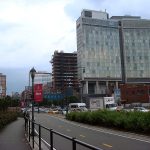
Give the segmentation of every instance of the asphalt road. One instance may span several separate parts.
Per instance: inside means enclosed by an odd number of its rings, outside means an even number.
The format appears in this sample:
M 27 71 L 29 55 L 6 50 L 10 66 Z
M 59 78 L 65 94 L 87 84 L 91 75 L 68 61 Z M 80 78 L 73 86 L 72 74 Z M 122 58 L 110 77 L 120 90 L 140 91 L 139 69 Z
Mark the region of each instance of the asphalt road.
M 54 129 L 54 130 L 62 133 L 63 134 L 73 137 L 75 137 L 80 140 L 87 143 L 95 146 L 104 150 L 150 150 L 150 137 L 146 136 L 143 136 L 135 134 L 126 133 L 118 131 L 114 131 L 109 129 L 102 128 L 90 126 L 68 121 L 64 119 L 56 117 L 46 114 L 42 113 L 38 114 L 35 113 L 35 121 L 48 128 Z M 69 141 L 57 135 L 54 135 L 54 147 L 58 150 L 71 150 L 72 143 Z M 42 138 L 45 139 L 49 144 L 49 133 L 43 129 L 42 130 Z M 78 150 L 89 150 L 87 149 L 77 145 Z

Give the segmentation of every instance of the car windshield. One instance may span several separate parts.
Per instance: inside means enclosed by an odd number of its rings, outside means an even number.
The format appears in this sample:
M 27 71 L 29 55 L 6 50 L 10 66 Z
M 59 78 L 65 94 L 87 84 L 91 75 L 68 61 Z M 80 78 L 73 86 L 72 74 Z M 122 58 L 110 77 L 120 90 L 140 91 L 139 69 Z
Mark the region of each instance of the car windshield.
M 117 104 L 109 104 L 109 107 L 117 107 Z
M 147 110 L 143 107 L 139 108 L 142 110 Z

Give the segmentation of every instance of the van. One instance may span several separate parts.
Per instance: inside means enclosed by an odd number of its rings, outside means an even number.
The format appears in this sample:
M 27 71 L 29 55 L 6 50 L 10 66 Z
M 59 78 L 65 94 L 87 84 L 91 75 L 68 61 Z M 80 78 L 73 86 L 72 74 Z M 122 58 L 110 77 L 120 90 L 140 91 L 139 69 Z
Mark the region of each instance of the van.
M 69 106 L 69 110 L 70 112 L 75 111 L 87 111 L 86 104 L 84 103 L 70 103 Z

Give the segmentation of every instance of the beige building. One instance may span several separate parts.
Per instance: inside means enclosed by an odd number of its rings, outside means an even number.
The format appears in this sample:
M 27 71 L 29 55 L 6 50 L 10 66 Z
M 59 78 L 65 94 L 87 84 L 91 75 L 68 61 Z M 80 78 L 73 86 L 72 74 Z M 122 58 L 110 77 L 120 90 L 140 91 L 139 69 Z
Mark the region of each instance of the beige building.
M 6 95 L 6 75 L 3 75 L 1 72 L 0 75 L 0 98 L 7 96 Z

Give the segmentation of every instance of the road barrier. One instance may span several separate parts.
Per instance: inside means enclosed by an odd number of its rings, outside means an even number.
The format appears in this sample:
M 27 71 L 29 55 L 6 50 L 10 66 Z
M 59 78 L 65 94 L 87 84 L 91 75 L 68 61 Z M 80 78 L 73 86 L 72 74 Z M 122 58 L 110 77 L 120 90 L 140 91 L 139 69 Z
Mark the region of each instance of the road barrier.
M 29 142 L 31 142 L 31 136 L 32 138 L 32 147 L 34 150 L 34 144 L 35 142 L 38 146 L 39 150 L 42 150 L 42 141 L 46 146 L 47 144 L 47 149 L 52 150 L 57 150 L 54 147 L 54 135 L 56 135 L 64 138 L 65 139 L 66 139 L 72 142 L 72 150 L 78 150 L 77 148 L 77 144 L 84 147 L 84 148 L 88 148 L 90 150 L 103 150 L 99 148 L 86 143 L 79 140 L 74 137 L 71 137 L 63 134 L 52 129 L 50 129 L 39 124 L 29 119 L 27 120 L 29 121 L 25 121 L 25 131 L 27 134 Z M 42 129 L 47 130 L 45 131 L 49 133 L 49 134 L 50 140 L 49 138 L 49 143 L 44 140 L 41 135 L 42 135 Z M 35 127 L 33 133 L 31 126 L 32 128 L 32 124 Z M 38 139 L 38 140 L 37 142 L 34 137 L 35 135 Z M 35 130 L 35 128 L 37 129 L 38 131 Z

